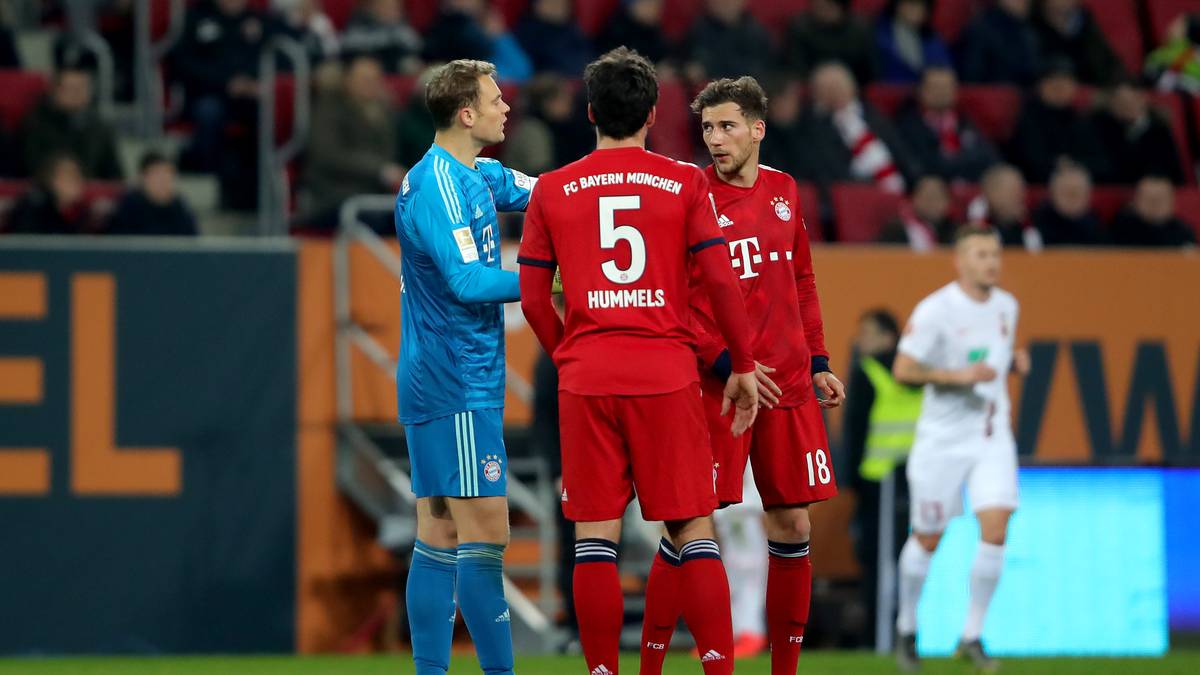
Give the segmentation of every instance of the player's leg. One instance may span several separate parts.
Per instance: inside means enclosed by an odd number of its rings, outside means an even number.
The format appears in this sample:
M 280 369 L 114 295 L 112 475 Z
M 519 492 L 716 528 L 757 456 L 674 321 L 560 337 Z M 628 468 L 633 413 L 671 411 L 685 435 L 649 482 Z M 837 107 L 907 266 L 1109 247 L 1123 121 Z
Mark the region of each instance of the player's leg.
M 560 424 L 563 460 L 563 488 L 562 505 L 565 515 L 575 523 L 576 541 L 573 592 L 581 644 L 589 672 L 598 675 L 618 673 L 619 643 L 624 614 L 623 599 L 617 565 L 622 516 L 633 495 L 628 456 L 623 440 L 617 430 L 617 414 L 614 398 L 582 396 L 560 391 Z
M 979 522 L 981 537 L 971 569 L 968 609 L 960 646 L 961 655 L 969 659 L 980 669 L 993 670 L 998 665 L 985 652 L 981 640 L 986 614 L 1001 575 L 1009 520 L 1018 504 L 1017 477 L 1017 464 L 1015 444 L 1007 435 L 988 439 L 967 478 L 967 489 Z
M 730 584 L 735 658 L 753 656 L 763 651 L 767 645 L 767 632 L 765 618 L 766 588 L 768 572 L 767 539 L 761 502 L 747 471 L 744 490 L 746 497 L 743 503 L 730 506 L 714 513 L 714 519 Z
M 503 442 L 501 409 L 466 412 L 456 416 L 456 445 L 462 485 L 462 496 L 448 498 L 448 506 L 458 532 L 456 593 L 459 606 L 473 641 L 481 668 L 488 675 L 511 673 L 513 664 L 510 614 L 503 587 L 503 557 L 509 538 L 509 518 L 506 494 L 507 459 Z
M 623 413 L 624 433 L 630 449 L 633 477 L 644 519 L 664 521 L 671 539 L 680 556 L 679 579 L 681 613 L 697 641 L 703 668 L 708 675 L 732 672 L 732 635 L 728 581 L 721 559 L 710 514 L 717 505 L 714 481 L 712 452 L 698 384 L 675 392 L 624 401 Z
M 422 497 L 417 500 L 417 535 L 408 575 L 406 589 L 406 605 L 415 665 L 417 675 L 444 675 L 448 669 L 456 612 L 454 596 L 456 583 L 457 545 L 456 531 L 444 497 Z
M 442 675 L 448 670 L 455 615 L 455 590 L 457 579 L 457 533 L 444 495 L 461 493 L 459 466 L 451 459 L 447 461 L 448 449 L 455 446 L 454 415 L 422 423 L 408 425 L 405 429 L 410 459 L 412 486 L 417 498 L 417 535 L 407 582 L 406 599 L 414 661 L 418 675 Z
M 808 505 L 835 497 L 837 492 L 824 424 L 818 403 L 815 399 L 797 408 L 760 411 L 750 451 L 750 462 L 765 508 L 768 545 L 767 620 L 774 675 L 795 675 L 808 619 L 811 599 L 812 569 L 809 553 L 811 528 Z

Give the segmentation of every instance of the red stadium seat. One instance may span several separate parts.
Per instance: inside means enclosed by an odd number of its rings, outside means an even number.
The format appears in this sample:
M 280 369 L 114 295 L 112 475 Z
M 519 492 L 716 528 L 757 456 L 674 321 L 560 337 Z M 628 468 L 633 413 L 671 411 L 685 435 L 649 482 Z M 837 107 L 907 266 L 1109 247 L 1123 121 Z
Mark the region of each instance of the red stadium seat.
M 835 217 L 837 235 L 839 241 L 849 243 L 869 243 L 877 240 L 883 228 L 889 221 L 898 216 L 901 200 L 900 196 L 883 192 L 876 185 L 867 183 L 845 183 L 832 186 L 831 195 Z
M 960 108 L 980 129 L 983 135 L 994 142 L 1001 143 L 1007 142 L 1014 130 L 1019 116 L 1022 100 L 1021 92 L 1017 88 L 1001 85 L 975 85 L 960 87 Z
M 322 0 L 322 8 L 339 32 L 344 29 L 351 14 L 358 4 L 358 0 Z
M 784 32 L 792 17 L 801 12 L 807 10 L 810 0 L 750 0 L 748 7 L 749 11 L 757 18 L 759 22 L 771 32 L 777 41 L 782 39 Z
M 1180 14 L 1191 12 L 1200 12 L 1200 0 L 1147 0 L 1146 4 L 1151 31 L 1152 47 L 1161 45 L 1164 41 L 1168 25 Z
M 977 0 L 948 0 L 937 3 L 932 22 L 934 28 L 947 44 L 953 44 L 957 42 L 966 26 L 983 4 Z
M 852 10 L 856 13 L 872 18 L 881 12 L 887 4 L 888 0 L 853 0 L 852 5 Z
M 1176 206 L 1175 211 L 1177 216 L 1189 224 L 1195 229 L 1198 238 L 1200 238 L 1200 188 L 1192 187 L 1177 188 L 1176 195 Z
M 1132 188 L 1125 186 L 1098 186 L 1093 189 L 1092 208 L 1106 228 L 1112 221 L 1115 216 L 1131 199 L 1133 192 Z
M 810 242 L 822 242 L 824 238 L 820 215 L 820 197 L 817 189 L 812 183 L 798 182 L 797 186 L 800 203 L 799 210 L 803 218 Z
M 508 26 L 513 27 L 524 16 L 529 4 L 529 0 L 492 0 L 492 4 L 496 6 L 502 13 Z
M 1143 45 L 1135 4 L 1127 0 L 1083 0 L 1083 4 L 1091 10 L 1092 15 L 1114 51 L 1120 59 L 1129 73 L 1135 75 L 1142 73 Z
M 650 128 L 648 137 L 650 149 L 657 153 L 681 160 L 692 161 L 695 155 L 693 141 L 695 125 L 689 109 L 689 94 L 685 84 L 678 81 L 660 82 L 655 124 Z
M 1188 137 L 1187 128 L 1187 118 L 1185 112 L 1182 95 L 1151 90 L 1148 93 L 1153 105 L 1166 115 L 1171 125 L 1174 139 L 1183 167 L 1185 181 L 1189 184 L 1195 184 L 1196 180 L 1194 162 Z M 1191 102 L 1196 103 L 1196 99 L 1190 98 Z
M 275 137 L 277 142 L 285 141 L 292 135 L 294 124 L 294 108 L 296 92 L 294 77 L 289 74 L 281 74 L 277 77 L 274 95 L 275 99 L 274 121 L 275 127 Z
M 968 216 L 968 210 L 971 203 L 981 192 L 979 184 L 963 183 L 957 181 L 950 184 L 951 202 L 951 218 L 956 222 L 963 223 L 967 222 Z
M 685 37 L 695 21 L 703 13 L 702 0 L 665 0 L 661 26 L 664 34 L 670 41 L 676 41 Z
M 414 93 L 416 87 L 417 79 L 415 76 L 407 75 L 394 75 L 386 77 L 385 84 L 394 101 L 395 105 L 399 108 L 405 107 Z
M 419 32 L 423 33 L 429 29 L 437 15 L 439 6 L 439 0 L 405 0 L 405 14 L 410 24 Z
M 0 69 L 0 92 L 4 92 L 0 99 L 0 121 L 7 130 L 15 130 L 20 124 L 24 117 L 48 89 L 49 84 L 45 75 L 36 72 L 11 69 Z
M 878 83 L 868 85 L 864 93 L 865 100 L 887 117 L 893 117 L 902 105 L 913 93 L 913 87 L 907 85 Z
M 611 18 L 620 4 L 620 0 L 577 0 L 575 6 L 576 20 L 582 30 L 586 35 L 593 36 L 598 35 L 603 29 L 605 25 Z

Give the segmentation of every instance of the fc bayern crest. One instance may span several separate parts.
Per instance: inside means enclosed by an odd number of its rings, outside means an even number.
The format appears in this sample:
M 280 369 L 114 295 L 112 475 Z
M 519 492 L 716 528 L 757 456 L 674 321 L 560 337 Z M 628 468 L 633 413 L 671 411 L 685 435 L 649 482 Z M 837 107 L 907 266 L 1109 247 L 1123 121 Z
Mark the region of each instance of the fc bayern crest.
M 494 483 L 500 480 L 502 473 L 502 468 L 497 455 L 486 455 L 483 470 L 484 476 L 487 481 Z
M 792 217 L 792 213 L 789 202 L 784 197 L 776 197 L 771 200 L 776 216 L 782 221 L 789 221 Z

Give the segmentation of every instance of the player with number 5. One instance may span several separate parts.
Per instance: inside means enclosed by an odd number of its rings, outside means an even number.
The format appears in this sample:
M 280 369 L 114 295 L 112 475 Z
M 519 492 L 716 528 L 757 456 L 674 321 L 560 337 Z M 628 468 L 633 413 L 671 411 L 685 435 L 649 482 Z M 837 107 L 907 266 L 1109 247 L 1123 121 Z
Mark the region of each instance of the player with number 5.
M 618 47 L 588 66 L 584 74 L 590 118 L 598 130 L 597 149 L 583 159 L 541 176 L 530 202 L 520 254 L 522 307 L 533 330 L 558 367 L 563 469 L 562 505 L 566 516 L 576 522 L 575 604 L 588 671 L 595 674 L 617 673 L 622 617 L 622 593 L 616 564 L 621 518 L 635 491 L 646 520 L 663 521 L 680 556 L 679 579 L 686 598 L 680 609 L 696 639 L 705 675 L 731 674 L 733 666 L 729 589 L 710 515 L 717 505 L 708 430 L 703 409 L 688 307 L 688 270 L 694 266 L 713 307 L 716 326 L 729 346 L 732 375 L 719 395 L 723 408 L 735 407 L 731 433 L 744 433 L 757 415 L 758 393 L 746 311 L 715 216 L 706 179 L 697 167 L 645 151 L 646 132 L 654 121 L 658 89 L 653 66 L 636 52 Z M 560 268 L 566 310 L 564 328 L 550 301 L 555 267 Z

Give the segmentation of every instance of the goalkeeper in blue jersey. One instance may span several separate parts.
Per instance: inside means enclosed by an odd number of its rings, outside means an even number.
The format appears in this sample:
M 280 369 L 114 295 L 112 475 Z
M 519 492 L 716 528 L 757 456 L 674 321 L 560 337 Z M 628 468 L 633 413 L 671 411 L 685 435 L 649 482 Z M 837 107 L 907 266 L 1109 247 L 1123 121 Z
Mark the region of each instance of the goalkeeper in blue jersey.
M 512 673 L 513 661 L 509 612 L 502 585 L 502 557 L 509 538 L 506 492 L 507 460 L 502 434 L 506 368 L 502 303 L 519 300 L 517 272 L 501 270 L 496 211 L 524 211 L 535 180 L 478 155 L 483 148 L 503 141 L 508 105 L 503 101 L 492 63 L 459 59 L 439 68 L 426 85 L 425 100 L 437 129 L 433 145 L 406 176 L 394 210 L 402 257 L 402 335 L 397 377 L 399 419 L 405 426 L 417 504 L 417 538 L 407 583 L 407 606 L 417 675 L 444 675 L 448 668 L 457 598 L 484 672 L 490 675 Z

